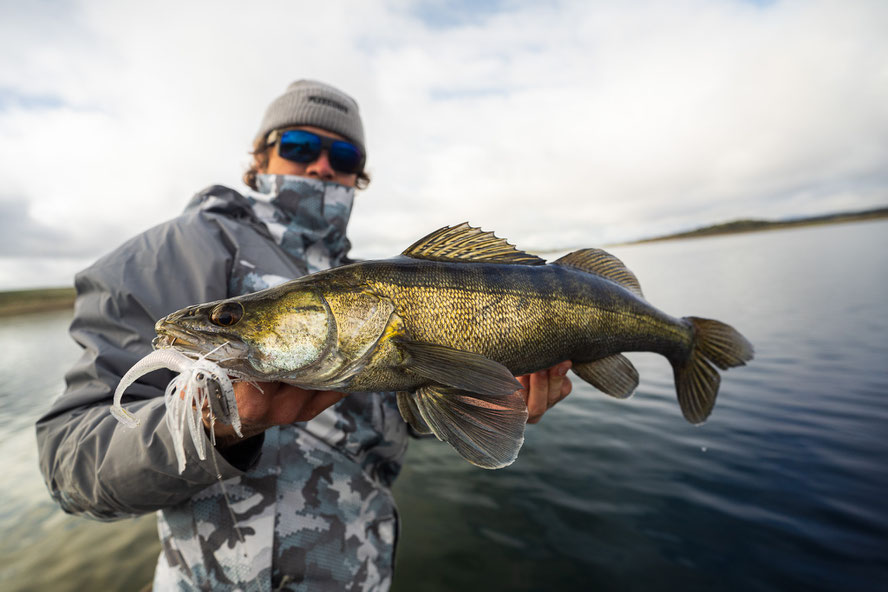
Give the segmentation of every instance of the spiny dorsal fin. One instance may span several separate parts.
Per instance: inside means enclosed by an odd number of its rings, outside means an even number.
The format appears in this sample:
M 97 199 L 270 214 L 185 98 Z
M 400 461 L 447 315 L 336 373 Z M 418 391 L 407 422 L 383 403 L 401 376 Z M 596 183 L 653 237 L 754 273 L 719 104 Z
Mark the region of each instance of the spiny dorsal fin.
M 546 261 L 536 256 L 522 252 L 505 240 L 497 237 L 491 232 L 485 232 L 478 228 L 470 227 L 467 222 L 456 226 L 447 226 L 435 231 L 419 240 L 405 250 L 402 255 L 413 258 L 439 261 L 462 262 L 474 262 L 531 265 L 544 265 Z
M 626 288 L 638 296 L 643 298 L 643 294 L 637 278 L 617 257 L 603 250 L 591 248 L 577 251 L 568 254 L 553 262 L 554 265 L 570 267 L 600 276 L 615 282 Z

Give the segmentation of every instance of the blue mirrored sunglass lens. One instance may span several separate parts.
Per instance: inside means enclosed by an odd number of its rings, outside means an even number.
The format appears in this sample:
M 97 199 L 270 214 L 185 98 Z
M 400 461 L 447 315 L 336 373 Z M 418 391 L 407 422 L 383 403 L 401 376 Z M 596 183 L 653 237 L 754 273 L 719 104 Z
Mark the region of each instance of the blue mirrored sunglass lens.
M 334 140 L 303 130 L 288 130 L 283 133 L 279 140 L 279 152 L 280 156 L 289 160 L 302 163 L 308 163 L 314 161 L 320 156 L 322 149 L 327 149 L 330 165 L 337 171 L 345 173 L 359 173 L 363 161 L 363 157 L 359 148 L 350 142 Z
M 283 133 L 279 142 L 279 152 L 282 157 L 293 161 L 306 163 L 315 160 L 320 154 L 322 146 L 320 138 L 317 135 L 299 130 L 294 130 Z
M 358 172 L 362 159 L 360 152 L 357 147 L 352 144 L 345 142 L 336 141 L 332 143 L 329 152 L 330 164 L 335 169 L 343 172 L 354 173 Z

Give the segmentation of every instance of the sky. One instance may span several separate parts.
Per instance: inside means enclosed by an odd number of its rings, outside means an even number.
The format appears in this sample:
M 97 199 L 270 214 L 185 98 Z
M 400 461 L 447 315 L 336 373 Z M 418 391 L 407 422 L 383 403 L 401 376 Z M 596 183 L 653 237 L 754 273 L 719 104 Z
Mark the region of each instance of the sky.
M 776 219 L 888 206 L 888 1 L 865 0 L 459 1 L 364 0 L 360 2 L 106 1 L 0 0 L 0 289 L 70 285 L 75 272 L 139 232 L 179 214 L 191 195 L 214 183 L 240 188 L 249 147 L 267 105 L 292 81 L 308 77 L 337 85 L 357 99 L 363 116 L 372 184 L 357 196 L 350 226 L 354 257 L 389 257 L 437 227 L 468 221 L 531 251 L 601 246 L 742 218 Z

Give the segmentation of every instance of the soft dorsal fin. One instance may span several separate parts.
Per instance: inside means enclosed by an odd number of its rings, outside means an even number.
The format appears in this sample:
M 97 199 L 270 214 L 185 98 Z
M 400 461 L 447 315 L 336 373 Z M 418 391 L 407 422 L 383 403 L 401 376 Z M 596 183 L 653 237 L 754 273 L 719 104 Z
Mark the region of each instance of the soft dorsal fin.
M 615 282 L 626 288 L 639 297 L 644 298 L 638 279 L 617 257 L 601 249 L 590 248 L 575 251 L 564 256 L 553 262 L 553 264 L 573 268 L 600 276 Z
M 519 250 L 504 239 L 498 238 L 491 232 L 485 232 L 478 228 L 470 227 L 467 222 L 459 225 L 443 227 L 422 238 L 406 249 L 402 255 L 413 258 L 439 261 L 462 262 L 474 262 L 529 265 L 545 265 L 545 260 Z

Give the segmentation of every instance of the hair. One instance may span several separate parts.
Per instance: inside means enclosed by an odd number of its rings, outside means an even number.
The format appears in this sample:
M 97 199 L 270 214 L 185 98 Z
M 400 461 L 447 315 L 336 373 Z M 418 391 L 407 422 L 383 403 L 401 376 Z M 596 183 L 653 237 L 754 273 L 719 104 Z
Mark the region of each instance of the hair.
M 256 179 L 261 170 L 266 170 L 269 160 L 269 150 L 273 148 L 267 142 L 267 134 L 256 139 L 253 144 L 253 149 L 249 153 L 252 157 L 252 161 L 248 170 L 244 173 L 242 178 L 245 184 L 254 190 L 258 190 Z M 362 170 L 357 175 L 357 179 L 355 184 L 355 188 L 361 190 L 366 189 L 372 179 L 366 170 Z

